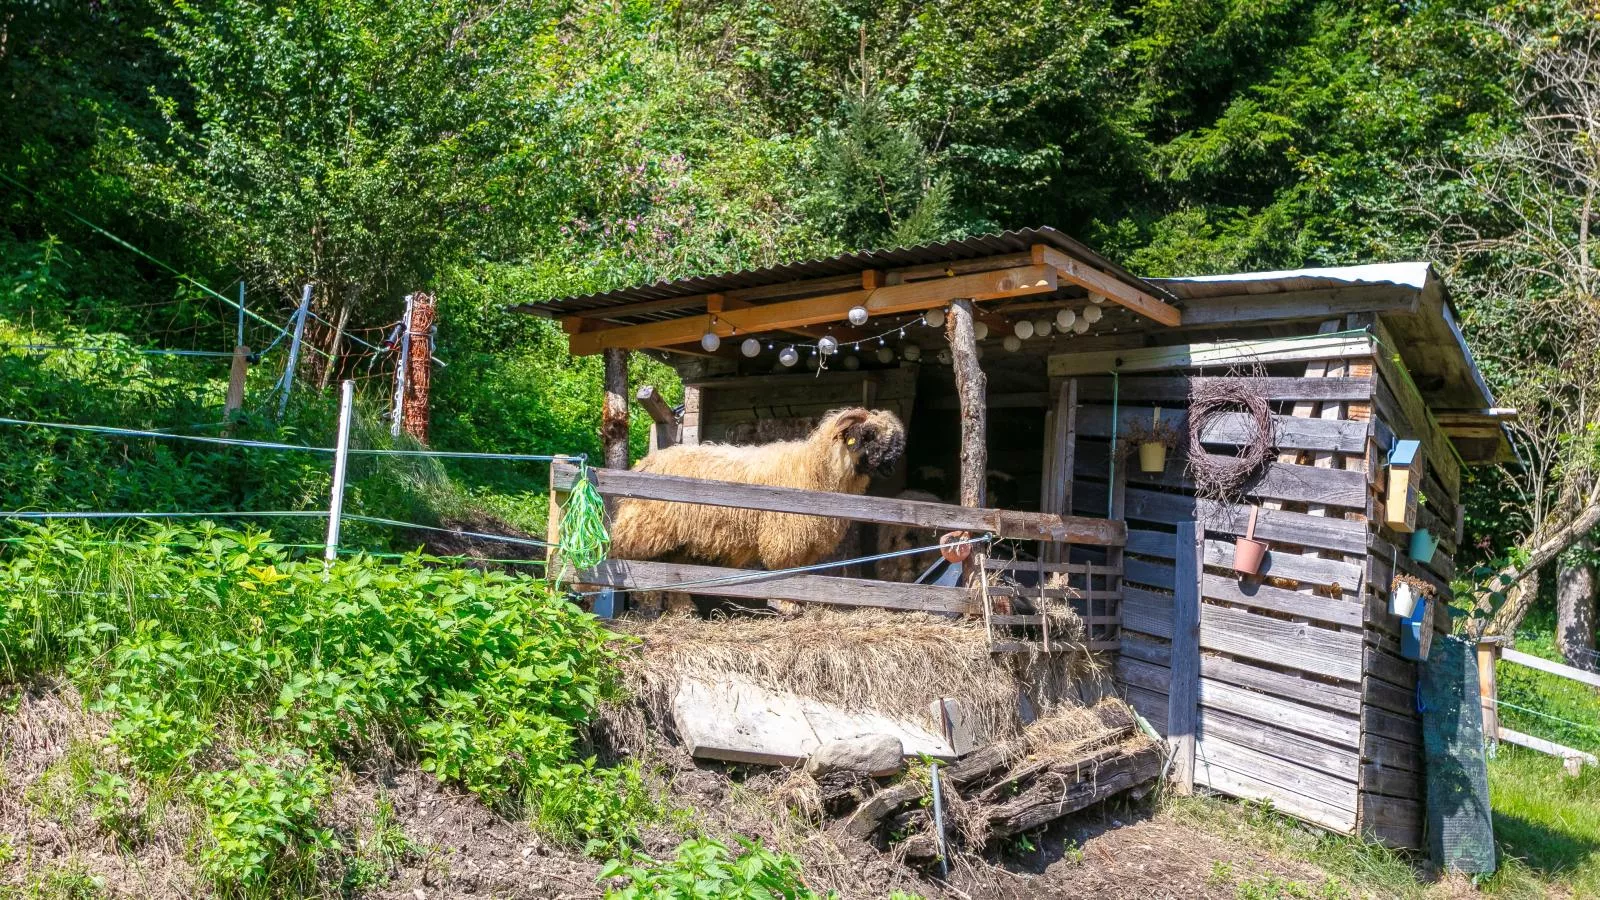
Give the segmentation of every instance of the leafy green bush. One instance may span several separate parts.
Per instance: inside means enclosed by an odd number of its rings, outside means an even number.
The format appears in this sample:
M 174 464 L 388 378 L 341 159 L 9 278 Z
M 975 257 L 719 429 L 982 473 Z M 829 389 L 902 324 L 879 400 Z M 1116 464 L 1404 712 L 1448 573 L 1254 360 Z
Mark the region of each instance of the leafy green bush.
M 624 879 L 623 885 L 606 888 L 605 897 L 611 900 L 642 900 L 646 898 L 664 898 L 668 900 L 770 900 L 775 897 L 790 900 L 811 900 L 820 896 L 804 885 L 798 864 L 790 855 L 777 853 L 762 846 L 759 841 L 739 838 L 740 853 L 732 855 L 725 844 L 711 838 L 697 838 L 683 841 L 671 862 L 662 863 L 640 854 L 610 860 L 599 875 L 602 881 L 617 878 Z
M 323 842 L 315 827 L 315 801 L 326 792 L 326 766 L 379 740 L 412 744 L 425 767 L 509 813 L 529 812 L 553 834 L 613 850 L 627 843 L 652 810 L 635 769 L 603 770 L 577 758 L 578 729 L 615 690 L 615 634 L 534 579 L 430 565 L 418 555 L 387 563 L 363 555 L 333 562 L 296 559 L 264 533 L 231 531 L 202 522 L 189 529 L 146 525 L 112 533 L 61 525 L 23 527 L 0 561 L 0 674 L 11 680 L 63 665 L 112 722 L 109 739 L 137 774 L 188 779 L 207 813 L 213 841 L 202 864 L 220 883 L 264 883 L 297 871 Z M 239 751 L 235 766 L 218 735 L 229 735 L 234 746 L 272 747 L 271 761 Z

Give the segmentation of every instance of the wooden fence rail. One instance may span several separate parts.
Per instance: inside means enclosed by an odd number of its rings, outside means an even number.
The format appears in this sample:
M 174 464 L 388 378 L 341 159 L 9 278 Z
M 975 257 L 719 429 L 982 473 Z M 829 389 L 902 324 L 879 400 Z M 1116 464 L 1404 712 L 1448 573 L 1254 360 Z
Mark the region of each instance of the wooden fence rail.
M 1520 746 L 1563 759 L 1569 774 L 1576 774 L 1583 764 L 1600 766 L 1600 759 L 1593 754 L 1507 728 L 1500 724 L 1496 668 L 1496 662 L 1502 660 L 1575 681 L 1600 689 L 1600 674 L 1576 668 L 1502 646 L 1500 638 L 1485 638 L 1478 643 L 1479 686 L 1484 733 L 1492 739 Z

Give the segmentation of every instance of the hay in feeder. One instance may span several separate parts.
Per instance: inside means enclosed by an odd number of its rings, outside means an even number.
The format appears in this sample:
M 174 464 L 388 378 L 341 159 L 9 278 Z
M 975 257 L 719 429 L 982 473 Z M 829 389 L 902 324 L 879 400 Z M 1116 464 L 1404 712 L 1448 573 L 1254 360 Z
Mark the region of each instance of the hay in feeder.
M 1188 430 L 1188 469 L 1198 497 L 1224 503 L 1236 501 L 1247 484 L 1274 456 L 1276 440 L 1274 414 L 1264 393 L 1247 378 L 1198 379 L 1190 395 Z M 1250 422 L 1251 432 L 1232 456 L 1210 453 L 1204 448 L 1202 437 L 1213 419 L 1232 413 L 1243 413 Z
M 682 679 L 735 675 L 770 689 L 792 693 L 853 710 L 868 710 L 932 726 L 929 705 L 943 697 L 959 698 L 971 719 L 974 737 L 980 743 L 1014 737 L 1019 733 L 1018 697 L 1025 692 L 1040 711 L 1050 710 L 1071 694 L 1084 657 L 1074 654 L 1013 658 L 991 655 L 987 632 L 980 620 L 953 620 L 927 614 L 864 610 L 808 609 L 797 618 L 744 617 L 707 620 L 675 616 L 631 624 L 628 629 L 642 640 L 623 665 L 625 685 L 657 722 L 669 722 L 673 700 Z

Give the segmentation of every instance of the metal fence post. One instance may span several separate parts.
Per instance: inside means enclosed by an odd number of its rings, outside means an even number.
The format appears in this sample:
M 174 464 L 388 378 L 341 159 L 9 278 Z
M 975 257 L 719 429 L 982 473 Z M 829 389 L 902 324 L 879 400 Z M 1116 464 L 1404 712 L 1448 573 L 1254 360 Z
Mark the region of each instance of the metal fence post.
M 294 331 L 292 336 L 287 363 L 282 385 L 283 389 L 278 410 L 279 420 L 285 414 L 293 384 L 311 299 L 313 286 L 309 283 L 304 286 L 301 301 L 296 314 Z
M 414 299 L 414 295 L 408 294 L 405 298 L 405 307 L 399 341 L 400 354 L 397 366 L 391 420 L 391 436 L 397 438 L 402 432 L 407 378 L 410 355 L 412 318 Z

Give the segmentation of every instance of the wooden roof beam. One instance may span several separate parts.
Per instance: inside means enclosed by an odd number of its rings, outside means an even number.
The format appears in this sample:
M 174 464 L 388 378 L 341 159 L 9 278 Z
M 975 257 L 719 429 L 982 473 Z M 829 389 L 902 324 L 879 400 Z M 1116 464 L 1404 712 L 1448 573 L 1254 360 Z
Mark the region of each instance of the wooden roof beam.
M 724 300 L 724 311 L 714 316 L 709 313 L 656 322 L 568 334 L 573 355 L 589 355 L 607 348 L 635 349 L 672 346 L 696 341 L 709 329 L 726 338 L 736 333 L 756 335 L 845 320 L 850 307 L 863 305 L 876 317 L 926 310 L 945 305 L 955 299 L 986 300 L 1051 292 L 1058 288 L 1058 269 L 1045 265 L 1028 265 L 946 278 L 882 286 L 872 290 L 853 290 L 804 299 L 734 309 Z
M 1054 267 L 1061 279 L 1077 285 L 1094 294 L 1102 295 L 1112 302 L 1163 325 L 1176 326 L 1182 322 L 1180 311 L 1150 294 L 1077 260 L 1056 248 L 1036 243 L 1032 248 L 1032 257 L 1035 264 Z

